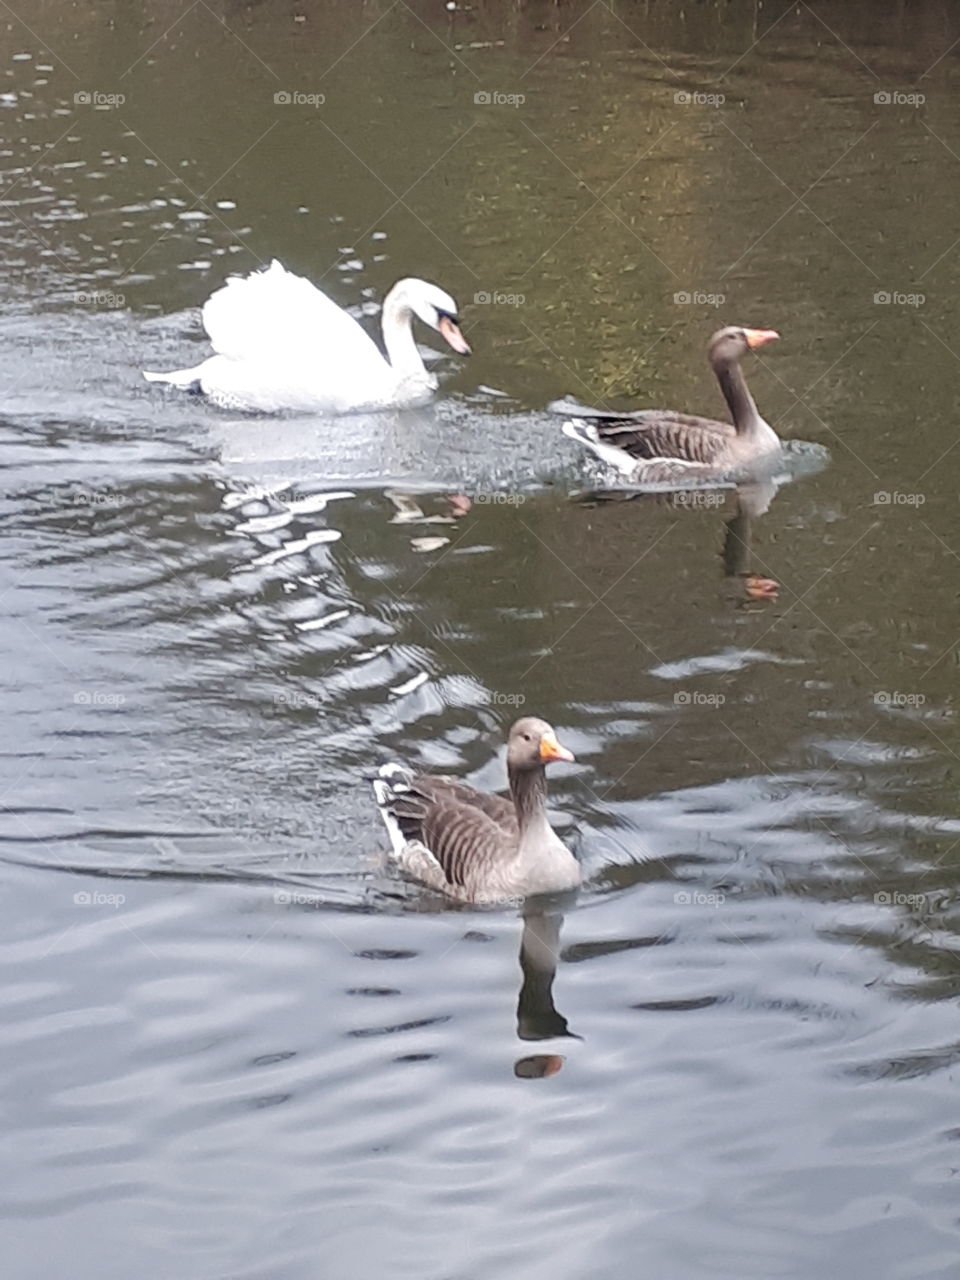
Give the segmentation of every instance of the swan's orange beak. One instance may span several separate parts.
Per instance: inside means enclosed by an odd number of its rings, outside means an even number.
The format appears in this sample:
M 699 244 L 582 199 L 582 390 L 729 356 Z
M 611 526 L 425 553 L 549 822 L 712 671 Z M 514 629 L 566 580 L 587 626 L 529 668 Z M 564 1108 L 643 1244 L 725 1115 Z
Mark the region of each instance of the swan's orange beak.
M 466 356 L 471 355 L 471 349 L 464 337 L 457 323 L 447 315 L 441 315 L 438 325 L 438 330 L 453 350 L 459 354 Z
M 748 345 L 751 350 L 756 350 L 778 340 L 780 336 L 778 332 L 773 330 L 761 330 L 745 328 L 743 331 L 746 337 Z
M 545 763 L 556 761 L 573 762 L 576 758 L 570 751 L 559 743 L 554 732 L 548 731 L 543 734 L 540 741 L 540 760 Z

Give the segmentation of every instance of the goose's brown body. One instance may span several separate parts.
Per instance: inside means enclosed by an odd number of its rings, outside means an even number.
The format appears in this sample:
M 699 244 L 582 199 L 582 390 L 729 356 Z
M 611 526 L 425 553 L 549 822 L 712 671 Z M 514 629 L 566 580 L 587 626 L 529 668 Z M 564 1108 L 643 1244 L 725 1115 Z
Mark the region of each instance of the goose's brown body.
M 604 421 L 598 432 L 606 442 L 622 450 L 635 460 L 675 459 L 700 464 L 717 464 L 736 437 L 736 430 L 731 424 L 669 411 L 650 410 Z
M 572 760 L 572 755 L 558 743 L 549 724 L 527 716 L 513 725 L 508 741 L 508 774 L 512 799 L 486 794 L 452 778 L 413 773 L 399 765 L 384 765 L 373 787 L 390 836 L 394 856 L 405 874 L 462 901 L 493 903 L 575 887 L 581 879 L 577 861 L 551 828 L 546 813 L 545 764 L 552 760 Z

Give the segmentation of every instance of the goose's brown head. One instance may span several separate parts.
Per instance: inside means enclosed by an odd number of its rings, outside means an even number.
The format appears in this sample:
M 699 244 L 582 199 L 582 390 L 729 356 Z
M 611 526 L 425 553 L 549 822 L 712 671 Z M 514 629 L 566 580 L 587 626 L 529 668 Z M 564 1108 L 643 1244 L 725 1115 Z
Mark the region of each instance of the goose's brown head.
M 712 364 L 740 361 L 750 350 L 757 350 L 779 339 L 779 334 L 773 330 L 748 328 L 737 326 L 730 326 L 720 330 L 713 335 L 708 346 L 708 358 Z
M 575 756 L 558 742 L 554 729 L 545 721 L 536 717 L 523 717 L 513 725 L 508 736 L 507 756 L 508 764 L 512 769 L 519 770 L 539 768 L 552 761 L 573 761 Z

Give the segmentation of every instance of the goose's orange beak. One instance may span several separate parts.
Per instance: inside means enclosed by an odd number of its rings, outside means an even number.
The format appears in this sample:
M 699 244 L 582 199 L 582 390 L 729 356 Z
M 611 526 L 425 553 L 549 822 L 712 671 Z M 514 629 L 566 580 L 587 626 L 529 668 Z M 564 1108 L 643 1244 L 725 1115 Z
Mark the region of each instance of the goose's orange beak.
M 551 731 L 543 734 L 540 743 L 540 760 L 545 763 L 557 761 L 575 762 L 575 755 L 557 741 L 556 734 Z
M 466 356 L 471 355 L 471 349 L 464 337 L 457 323 L 447 315 L 441 315 L 438 325 L 438 330 L 453 350 L 459 354 Z
M 746 337 L 748 345 L 751 350 L 756 350 L 778 340 L 780 336 L 778 332 L 773 330 L 762 330 L 746 328 L 743 331 Z

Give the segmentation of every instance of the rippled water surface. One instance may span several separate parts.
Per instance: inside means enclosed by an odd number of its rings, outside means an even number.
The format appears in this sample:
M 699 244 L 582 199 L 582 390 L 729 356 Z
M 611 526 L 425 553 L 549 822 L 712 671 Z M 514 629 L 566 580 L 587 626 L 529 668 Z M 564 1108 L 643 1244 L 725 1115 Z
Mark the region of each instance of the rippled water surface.
M 957 231 L 959 26 L 950 4 L 489 4 L 157 2 L 145 7 L 39 0 L 6 9 L 0 32 L 0 463 L 3 467 L 0 662 L 7 728 L 0 763 L 0 933 L 5 1275 L 20 1278 L 291 1280 L 392 1275 L 428 1280 L 955 1278 L 958 1264 L 958 772 Z M 374 326 L 383 292 L 404 274 L 434 278 L 459 299 L 473 360 L 434 352 L 442 392 L 428 408 L 332 421 L 239 419 L 140 381 L 139 370 L 194 362 L 205 349 L 195 309 L 226 276 L 278 257 Z M 451 908 L 390 874 L 367 778 L 395 757 L 502 787 L 502 735 L 520 702 L 551 720 L 578 758 L 552 775 L 553 818 L 585 864 L 582 894 L 516 911 Z M 759 405 L 810 465 L 781 487 L 669 500 L 596 501 L 597 480 L 544 408 L 555 397 L 717 411 L 704 342 L 724 321 L 778 327 L 783 339 L 748 368 Z

